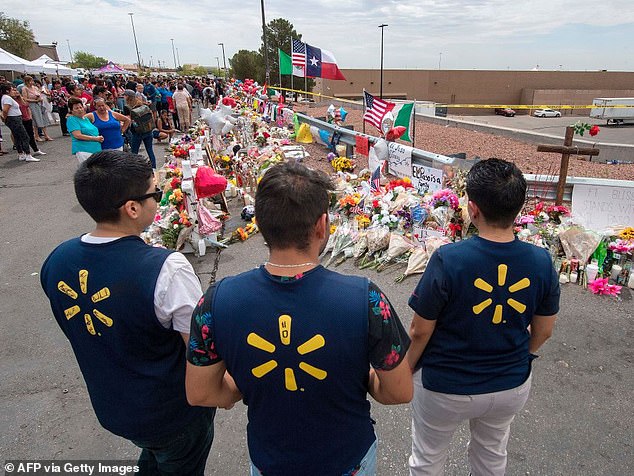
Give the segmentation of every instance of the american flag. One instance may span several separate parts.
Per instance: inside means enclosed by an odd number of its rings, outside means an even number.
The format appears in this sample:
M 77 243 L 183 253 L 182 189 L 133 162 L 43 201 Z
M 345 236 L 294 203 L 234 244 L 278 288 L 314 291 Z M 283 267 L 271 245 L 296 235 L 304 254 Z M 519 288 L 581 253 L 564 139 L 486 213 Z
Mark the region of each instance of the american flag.
M 364 98 L 366 109 L 366 111 L 363 116 L 363 120 L 373 125 L 378 129 L 381 130 L 381 122 L 386 114 L 395 107 L 394 103 L 387 102 L 373 96 L 364 90 Z
M 379 192 L 380 190 L 381 167 L 381 165 L 380 164 L 373 173 L 370 179 L 370 187 L 371 191 L 375 192 Z
M 292 66 L 305 67 L 306 65 L 306 47 L 305 43 L 295 39 L 293 39 L 292 46 Z

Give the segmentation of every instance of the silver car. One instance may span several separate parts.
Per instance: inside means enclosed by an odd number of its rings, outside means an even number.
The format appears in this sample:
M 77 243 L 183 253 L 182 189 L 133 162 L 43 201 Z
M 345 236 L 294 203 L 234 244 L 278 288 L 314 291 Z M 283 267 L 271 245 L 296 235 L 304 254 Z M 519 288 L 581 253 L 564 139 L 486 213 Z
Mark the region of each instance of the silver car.
M 546 109 L 536 109 L 533 114 L 536 117 L 561 117 L 561 113 L 552 109 L 544 108 Z

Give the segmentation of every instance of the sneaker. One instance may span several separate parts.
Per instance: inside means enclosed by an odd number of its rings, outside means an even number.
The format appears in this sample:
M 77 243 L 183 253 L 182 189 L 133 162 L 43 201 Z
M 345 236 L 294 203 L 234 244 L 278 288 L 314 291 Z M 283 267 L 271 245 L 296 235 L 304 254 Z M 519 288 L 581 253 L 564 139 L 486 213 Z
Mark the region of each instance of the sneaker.
M 31 154 L 33 156 L 42 156 L 47 155 L 46 153 L 40 150 L 38 150 Z
M 41 160 L 30 155 L 26 155 L 24 160 L 27 162 L 38 162 Z
M 18 157 L 19 161 L 24 161 L 26 158 L 25 154 L 18 154 Z

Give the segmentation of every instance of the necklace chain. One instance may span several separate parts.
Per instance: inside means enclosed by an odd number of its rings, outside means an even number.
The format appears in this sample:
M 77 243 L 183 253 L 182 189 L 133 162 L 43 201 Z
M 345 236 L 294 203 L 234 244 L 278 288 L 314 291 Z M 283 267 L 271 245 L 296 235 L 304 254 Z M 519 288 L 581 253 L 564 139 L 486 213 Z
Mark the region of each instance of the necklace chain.
M 265 261 L 264 265 L 267 265 L 280 268 L 296 268 L 308 266 L 313 265 L 317 265 L 317 263 L 311 262 L 304 263 L 298 264 L 276 264 L 269 261 Z

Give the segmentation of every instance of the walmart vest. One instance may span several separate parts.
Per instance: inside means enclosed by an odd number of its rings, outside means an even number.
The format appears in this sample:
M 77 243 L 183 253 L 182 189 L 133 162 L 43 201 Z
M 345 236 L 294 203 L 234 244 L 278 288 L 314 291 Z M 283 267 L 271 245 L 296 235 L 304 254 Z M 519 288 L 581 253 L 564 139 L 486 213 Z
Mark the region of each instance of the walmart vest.
M 364 278 L 345 276 L 318 267 L 297 280 L 280 282 L 262 267 L 235 277 L 224 279 L 217 285 L 212 312 L 216 347 L 241 391 L 248 406 L 248 443 L 251 460 L 262 473 L 268 476 L 287 474 L 324 475 L 341 474 L 359 463 L 375 439 L 367 396 L 369 367 L 368 346 L 368 281 Z
M 104 244 L 82 243 L 80 237 L 67 241 L 54 250 L 44 263 L 41 274 L 41 284 L 50 301 L 54 316 L 71 344 L 85 381 L 96 414 L 102 426 L 113 433 L 128 439 L 137 440 L 173 435 L 204 412 L 202 408 L 188 406 L 185 394 L 185 346 L 179 333 L 171 329 L 165 329 L 157 319 L 154 309 L 154 292 L 158 276 L 169 251 L 148 246 L 139 237 L 129 236 Z

